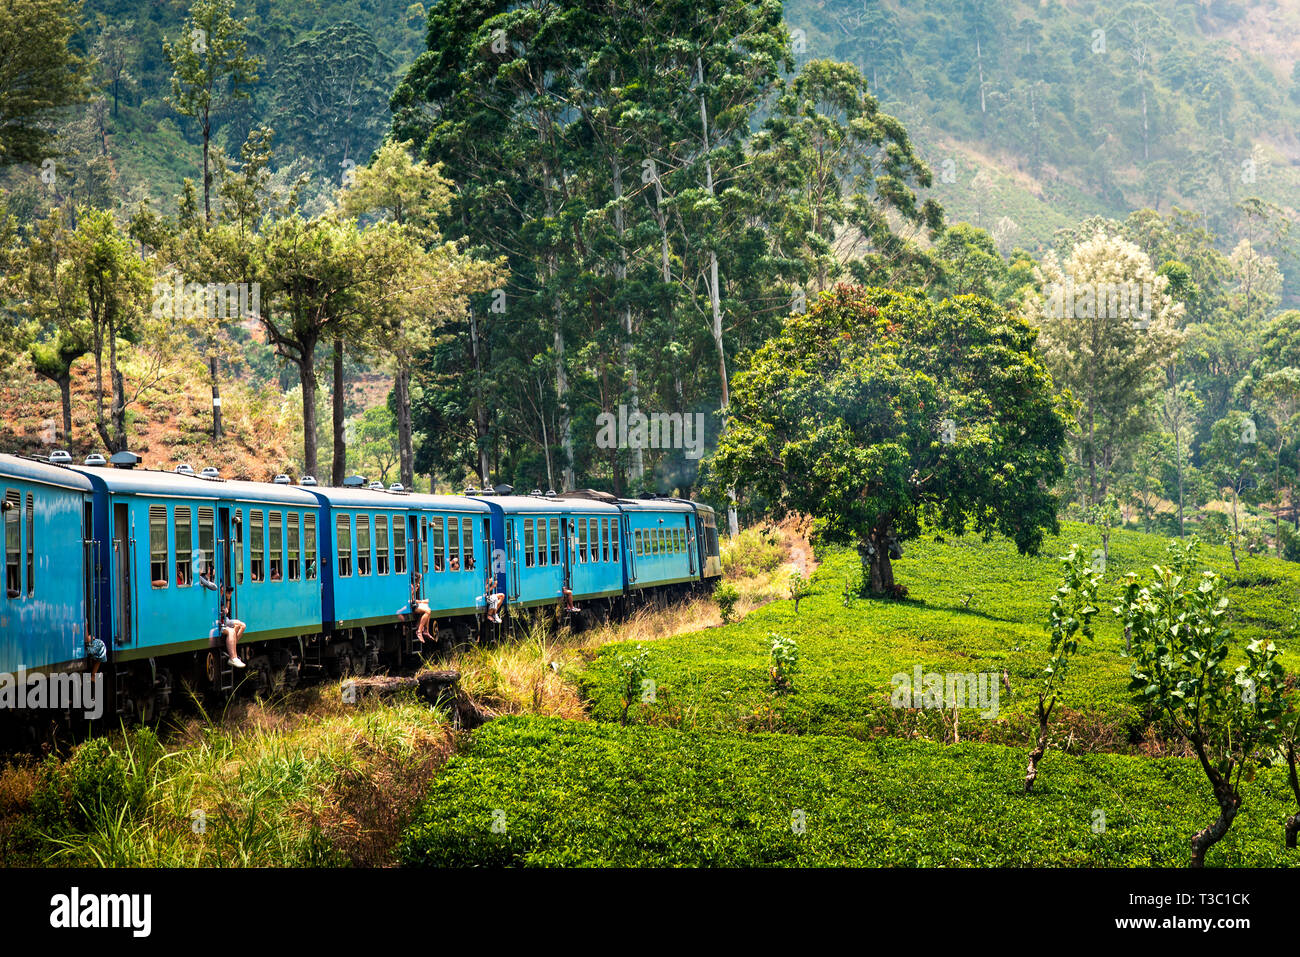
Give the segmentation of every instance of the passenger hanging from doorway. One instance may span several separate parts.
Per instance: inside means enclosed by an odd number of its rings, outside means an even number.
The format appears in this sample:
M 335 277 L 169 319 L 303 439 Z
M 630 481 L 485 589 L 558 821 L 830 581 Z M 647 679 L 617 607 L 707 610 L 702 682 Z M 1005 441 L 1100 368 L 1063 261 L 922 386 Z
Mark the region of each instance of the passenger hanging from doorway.
M 485 592 L 487 616 L 488 620 L 495 624 L 501 624 L 500 611 L 506 596 L 502 593 L 496 591 L 496 583 L 495 576 L 489 573 L 486 579 L 486 588 Z
M 86 656 L 91 662 L 91 676 L 96 676 L 101 666 L 107 659 L 106 647 L 101 640 L 88 633 L 85 642 Z
M 237 668 L 245 668 L 245 663 L 237 656 L 237 649 L 238 643 L 246 628 L 246 624 L 232 616 L 233 587 L 226 585 L 224 591 L 224 598 L 222 603 L 220 619 L 220 627 L 225 638 L 227 650 L 231 666 Z
M 571 613 L 580 611 L 579 607 L 574 605 L 573 601 L 572 590 L 566 585 L 562 585 L 562 592 L 565 605 L 565 610 Z
M 431 609 L 427 600 L 419 597 L 419 590 L 422 577 L 419 573 L 415 573 L 412 578 L 410 604 L 412 614 L 419 616 L 415 636 L 415 640 L 422 645 L 426 638 L 433 639 L 430 629 Z

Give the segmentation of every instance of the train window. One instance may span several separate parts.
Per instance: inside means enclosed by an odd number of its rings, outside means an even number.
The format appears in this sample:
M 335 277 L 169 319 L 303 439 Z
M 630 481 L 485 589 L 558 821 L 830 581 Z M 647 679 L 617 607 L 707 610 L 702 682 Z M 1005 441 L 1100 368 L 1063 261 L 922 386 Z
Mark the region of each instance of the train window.
M 301 577 L 301 563 L 300 559 L 301 549 L 301 514 L 296 512 L 289 512 L 288 517 L 288 544 L 287 567 L 287 579 L 291 581 L 299 581 Z
M 241 510 L 235 509 L 232 517 L 233 527 L 233 548 L 236 570 L 236 584 L 242 584 L 244 579 L 244 558 Z
M 336 519 L 336 528 L 338 571 L 339 577 L 350 577 L 352 573 L 352 545 L 350 516 L 341 513 Z
M 268 560 L 269 580 L 273 582 L 283 581 L 283 513 L 279 511 L 272 511 L 268 515 L 269 534 L 269 555 Z
M 608 518 L 603 518 L 601 522 L 602 556 L 602 561 L 608 562 L 610 559 L 610 535 L 609 528 L 610 522 Z
M 537 521 L 537 564 L 543 568 L 548 565 L 547 524 L 547 518 L 539 518 Z
M 599 531 L 598 520 L 594 517 L 587 520 L 589 528 L 589 559 L 592 563 L 599 561 Z
M 168 584 L 168 573 L 169 563 L 167 525 L 167 510 L 165 505 L 153 505 L 148 508 L 150 560 L 150 579 L 153 588 L 165 588 Z
M 636 556 L 642 555 L 642 541 L 641 532 L 639 529 L 634 531 L 634 552 Z
M 371 535 L 371 519 L 370 515 L 357 514 L 356 519 L 357 545 L 357 570 L 359 575 L 366 576 L 371 575 L 372 558 Z
M 619 549 L 620 523 L 618 519 L 612 519 L 611 522 L 612 541 L 611 546 L 611 554 L 613 562 L 620 562 Z
M 20 523 L 21 493 L 7 489 L 4 504 L 6 591 L 9 598 L 19 597 L 21 593 L 21 532 Z
M 560 554 L 561 542 L 560 544 L 559 523 L 558 518 L 551 518 L 549 523 L 550 527 L 550 536 L 551 564 L 557 566 L 561 564 Z
M 420 550 L 422 567 L 421 571 L 427 575 L 429 568 L 428 539 L 428 520 L 426 516 L 421 516 L 420 523 L 420 542 L 421 546 Z
M 264 516 L 262 510 L 250 510 L 250 577 L 253 582 L 263 582 L 266 576 L 265 557 L 265 537 Z
M 26 531 L 27 539 L 26 543 L 27 549 L 26 555 L 27 559 L 27 594 L 30 598 L 34 593 L 35 554 L 34 549 L 34 502 L 32 493 L 28 493 L 26 499 Z
M 193 550 L 193 512 L 191 507 L 177 505 L 174 509 L 174 524 L 176 559 L 176 583 L 178 587 L 187 587 L 192 584 L 194 559 Z
M 430 522 L 430 535 L 433 541 L 433 564 L 435 572 L 442 572 L 445 568 L 445 547 L 444 520 L 442 516 L 434 516 Z
M 407 566 L 407 556 L 404 517 L 399 515 L 392 515 L 393 554 L 394 570 L 397 574 L 406 574 Z
M 526 568 L 535 566 L 535 532 L 534 534 L 535 520 L 527 517 L 524 521 L 524 555 Z
M 215 579 L 214 536 L 214 510 L 210 507 L 200 507 L 198 511 L 198 535 L 199 565 L 197 572 L 211 579 Z
M 462 523 L 463 561 L 464 570 L 473 570 L 475 566 L 473 528 L 473 519 L 466 517 Z
M 377 515 L 375 523 L 376 567 L 376 573 L 380 575 L 389 575 L 389 518 L 385 515 Z
M 316 564 L 317 534 L 315 514 L 305 514 L 304 519 L 303 541 L 305 562 L 304 573 L 305 580 L 315 580 L 317 575 Z
M 452 572 L 461 571 L 460 552 L 460 520 L 456 517 L 449 517 L 448 522 L 448 539 L 449 567 Z
M 578 554 L 578 562 L 585 563 L 587 559 L 587 526 L 585 518 L 578 520 L 579 543 L 577 552 Z

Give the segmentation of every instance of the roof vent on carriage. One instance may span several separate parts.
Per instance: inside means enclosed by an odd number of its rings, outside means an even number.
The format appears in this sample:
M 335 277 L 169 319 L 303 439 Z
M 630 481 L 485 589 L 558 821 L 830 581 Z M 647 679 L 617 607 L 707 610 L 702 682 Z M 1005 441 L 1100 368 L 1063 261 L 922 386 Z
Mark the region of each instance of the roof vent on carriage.
M 195 474 L 193 467 L 186 463 L 181 463 L 175 466 L 174 471 L 175 473 L 188 476 L 192 476 Z
M 545 494 L 545 497 L 550 498 L 555 498 L 557 495 L 556 491 L 552 489 L 548 489 Z
M 495 485 L 493 490 L 496 495 L 503 496 L 508 496 L 514 493 L 513 486 L 506 484 Z
M 316 478 L 311 475 L 303 475 L 299 481 L 299 486 L 316 486 L 318 483 Z
M 201 470 L 200 475 L 202 478 L 215 480 L 219 478 L 219 471 L 216 467 L 208 466 Z
M 361 475 L 353 475 L 344 478 L 343 486 L 349 488 L 361 488 L 366 487 L 367 483 L 366 477 Z
M 84 466 L 97 467 L 106 465 L 106 459 L 102 454 L 96 453 L 90 453 L 84 461 Z
M 51 464 L 65 465 L 72 463 L 72 458 L 69 452 L 65 450 L 56 450 L 51 453 L 48 458 L 48 462 Z
M 466 487 L 462 493 L 467 496 L 472 496 L 477 494 L 477 491 L 473 485 Z
M 370 482 L 368 487 L 372 490 L 383 491 L 384 489 L 382 482 L 376 481 Z
M 286 474 L 277 474 L 273 480 L 273 484 L 282 485 L 291 484 L 291 478 Z
M 405 493 L 405 488 L 402 483 L 393 483 L 389 486 L 388 491 L 394 493 Z
M 131 452 L 123 450 L 115 453 L 110 457 L 109 462 L 114 468 L 129 469 L 133 469 L 142 462 L 141 456 Z

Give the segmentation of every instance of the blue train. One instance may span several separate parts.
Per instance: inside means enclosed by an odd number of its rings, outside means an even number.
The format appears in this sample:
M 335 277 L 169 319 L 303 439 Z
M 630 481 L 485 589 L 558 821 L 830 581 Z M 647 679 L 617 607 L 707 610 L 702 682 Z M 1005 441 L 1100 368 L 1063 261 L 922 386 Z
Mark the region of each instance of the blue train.
M 672 498 L 625 500 L 594 491 L 514 495 L 507 485 L 453 496 L 415 494 L 355 477 L 340 489 L 279 476 L 272 484 L 222 480 L 214 469 L 145 470 L 132 452 L 90 457 L 80 466 L 60 451 L 46 459 L 0 455 L 5 581 L 0 594 L 0 675 L 85 673 L 96 666 L 89 650 L 102 640 L 111 715 L 151 721 L 169 708 L 177 682 L 215 693 L 229 692 L 244 677 L 260 692 L 295 685 L 305 672 L 341 676 L 399 665 L 415 652 L 412 596 L 427 601 L 441 639 L 462 641 L 489 633 L 487 602 L 503 594 L 502 622 L 531 609 L 553 609 L 580 622 L 608 617 L 636 603 L 712 586 L 721 574 L 715 513 L 707 504 Z M 247 624 L 236 652 L 248 669 L 238 676 L 225 650 L 218 616 L 228 586 L 230 616 Z

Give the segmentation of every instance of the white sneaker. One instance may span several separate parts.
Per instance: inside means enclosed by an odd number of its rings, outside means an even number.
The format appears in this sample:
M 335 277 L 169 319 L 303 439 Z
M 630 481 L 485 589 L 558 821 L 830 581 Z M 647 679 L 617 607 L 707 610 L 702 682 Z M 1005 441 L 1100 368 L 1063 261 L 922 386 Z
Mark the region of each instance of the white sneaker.
M 230 663 L 232 667 L 237 668 L 243 668 L 247 666 L 245 664 L 239 657 L 235 656 L 230 658 Z

